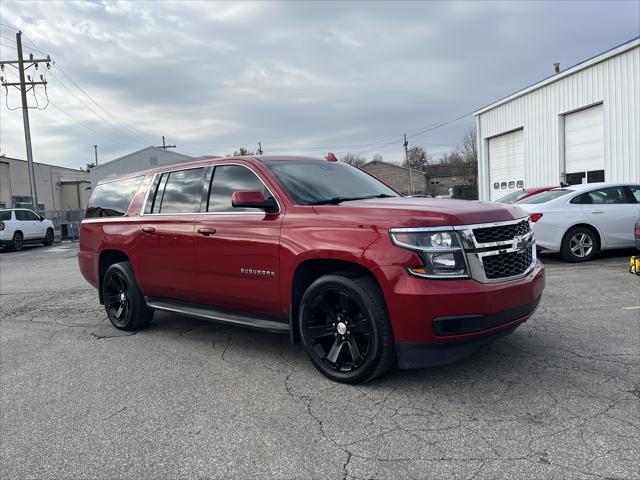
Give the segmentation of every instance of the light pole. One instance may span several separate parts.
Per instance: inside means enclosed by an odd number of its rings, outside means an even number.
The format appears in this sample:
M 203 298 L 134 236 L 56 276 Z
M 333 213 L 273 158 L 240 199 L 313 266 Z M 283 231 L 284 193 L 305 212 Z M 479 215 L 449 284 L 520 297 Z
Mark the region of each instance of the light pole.
M 98 156 L 97 151 L 98 145 L 94 145 L 95 161 L 95 165 L 98 166 Z

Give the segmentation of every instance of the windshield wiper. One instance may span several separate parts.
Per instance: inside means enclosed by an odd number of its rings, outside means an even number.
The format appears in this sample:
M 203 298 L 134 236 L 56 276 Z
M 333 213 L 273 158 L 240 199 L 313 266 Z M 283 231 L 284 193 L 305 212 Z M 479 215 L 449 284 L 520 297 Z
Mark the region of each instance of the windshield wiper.
M 339 204 L 345 201 L 351 201 L 367 199 L 378 198 L 389 198 L 393 195 L 383 194 L 379 194 L 377 195 L 366 196 L 354 197 L 342 197 L 342 196 L 310 202 L 307 204 L 312 205 Z

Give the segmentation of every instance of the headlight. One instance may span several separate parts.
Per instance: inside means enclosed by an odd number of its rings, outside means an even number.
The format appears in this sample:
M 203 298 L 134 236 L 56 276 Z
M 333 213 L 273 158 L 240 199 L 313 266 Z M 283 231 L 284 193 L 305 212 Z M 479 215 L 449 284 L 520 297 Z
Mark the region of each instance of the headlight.
M 391 237 L 394 244 L 401 247 L 413 250 L 419 255 L 424 262 L 423 266 L 409 268 L 409 271 L 415 275 L 432 278 L 469 278 L 464 252 L 457 233 L 452 230 L 436 230 L 416 228 L 400 228 L 390 230 Z

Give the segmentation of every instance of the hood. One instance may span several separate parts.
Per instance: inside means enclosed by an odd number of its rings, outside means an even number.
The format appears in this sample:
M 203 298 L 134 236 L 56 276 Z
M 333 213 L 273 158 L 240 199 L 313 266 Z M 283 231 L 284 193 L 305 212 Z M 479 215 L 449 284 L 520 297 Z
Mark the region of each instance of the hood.
M 445 199 L 436 199 L 412 197 L 392 197 L 394 198 L 371 199 L 344 202 L 338 205 L 325 205 L 313 207 L 318 214 L 336 215 L 356 218 L 367 217 L 375 217 L 390 226 L 403 227 L 463 225 L 505 221 L 526 217 L 526 213 L 517 206 L 473 201 Z

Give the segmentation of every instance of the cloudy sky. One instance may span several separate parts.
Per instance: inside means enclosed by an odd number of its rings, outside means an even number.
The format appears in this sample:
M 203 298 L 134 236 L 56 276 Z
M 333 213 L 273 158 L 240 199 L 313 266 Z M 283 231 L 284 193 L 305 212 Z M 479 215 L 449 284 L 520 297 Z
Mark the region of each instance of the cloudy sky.
M 24 32 L 25 51 L 39 57 L 48 52 L 56 63 L 47 75 L 49 104 L 45 110 L 30 110 L 34 159 L 75 168 L 93 160 L 93 145 L 98 143 L 101 162 L 152 144 L 160 145 L 162 134 L 184 154 L 229 154 L 240 145 L 254 150 L 260 140 L 266 154 L 292 154 L 361 153 L 369 159 L 378 152 L 388 161 L 401 161 L 403 131 L 410 135 L 410 143 L 422 144 L 436 158 L 457 143 L 473 122 L 472 116 L 416 136 L 430 126 L 453 120 L 551 74 L 556 61 L 564 68 L 640 35 L 640 1 L 382 2 L 194 2 L 109 2 L 18 2 L 1 0 L 0 58 L 15 59 L 15 26 Z M 7 109 L 19 106 L 19 91 L 10 89 L 0 108 L 0 153 L 25 159 L 21 111 Z M 42 108 L 46 102 L 43 89 L 30 96 L 30 105 Z M 12 82 L 18 77 L 9 67 L 4 74 Z

